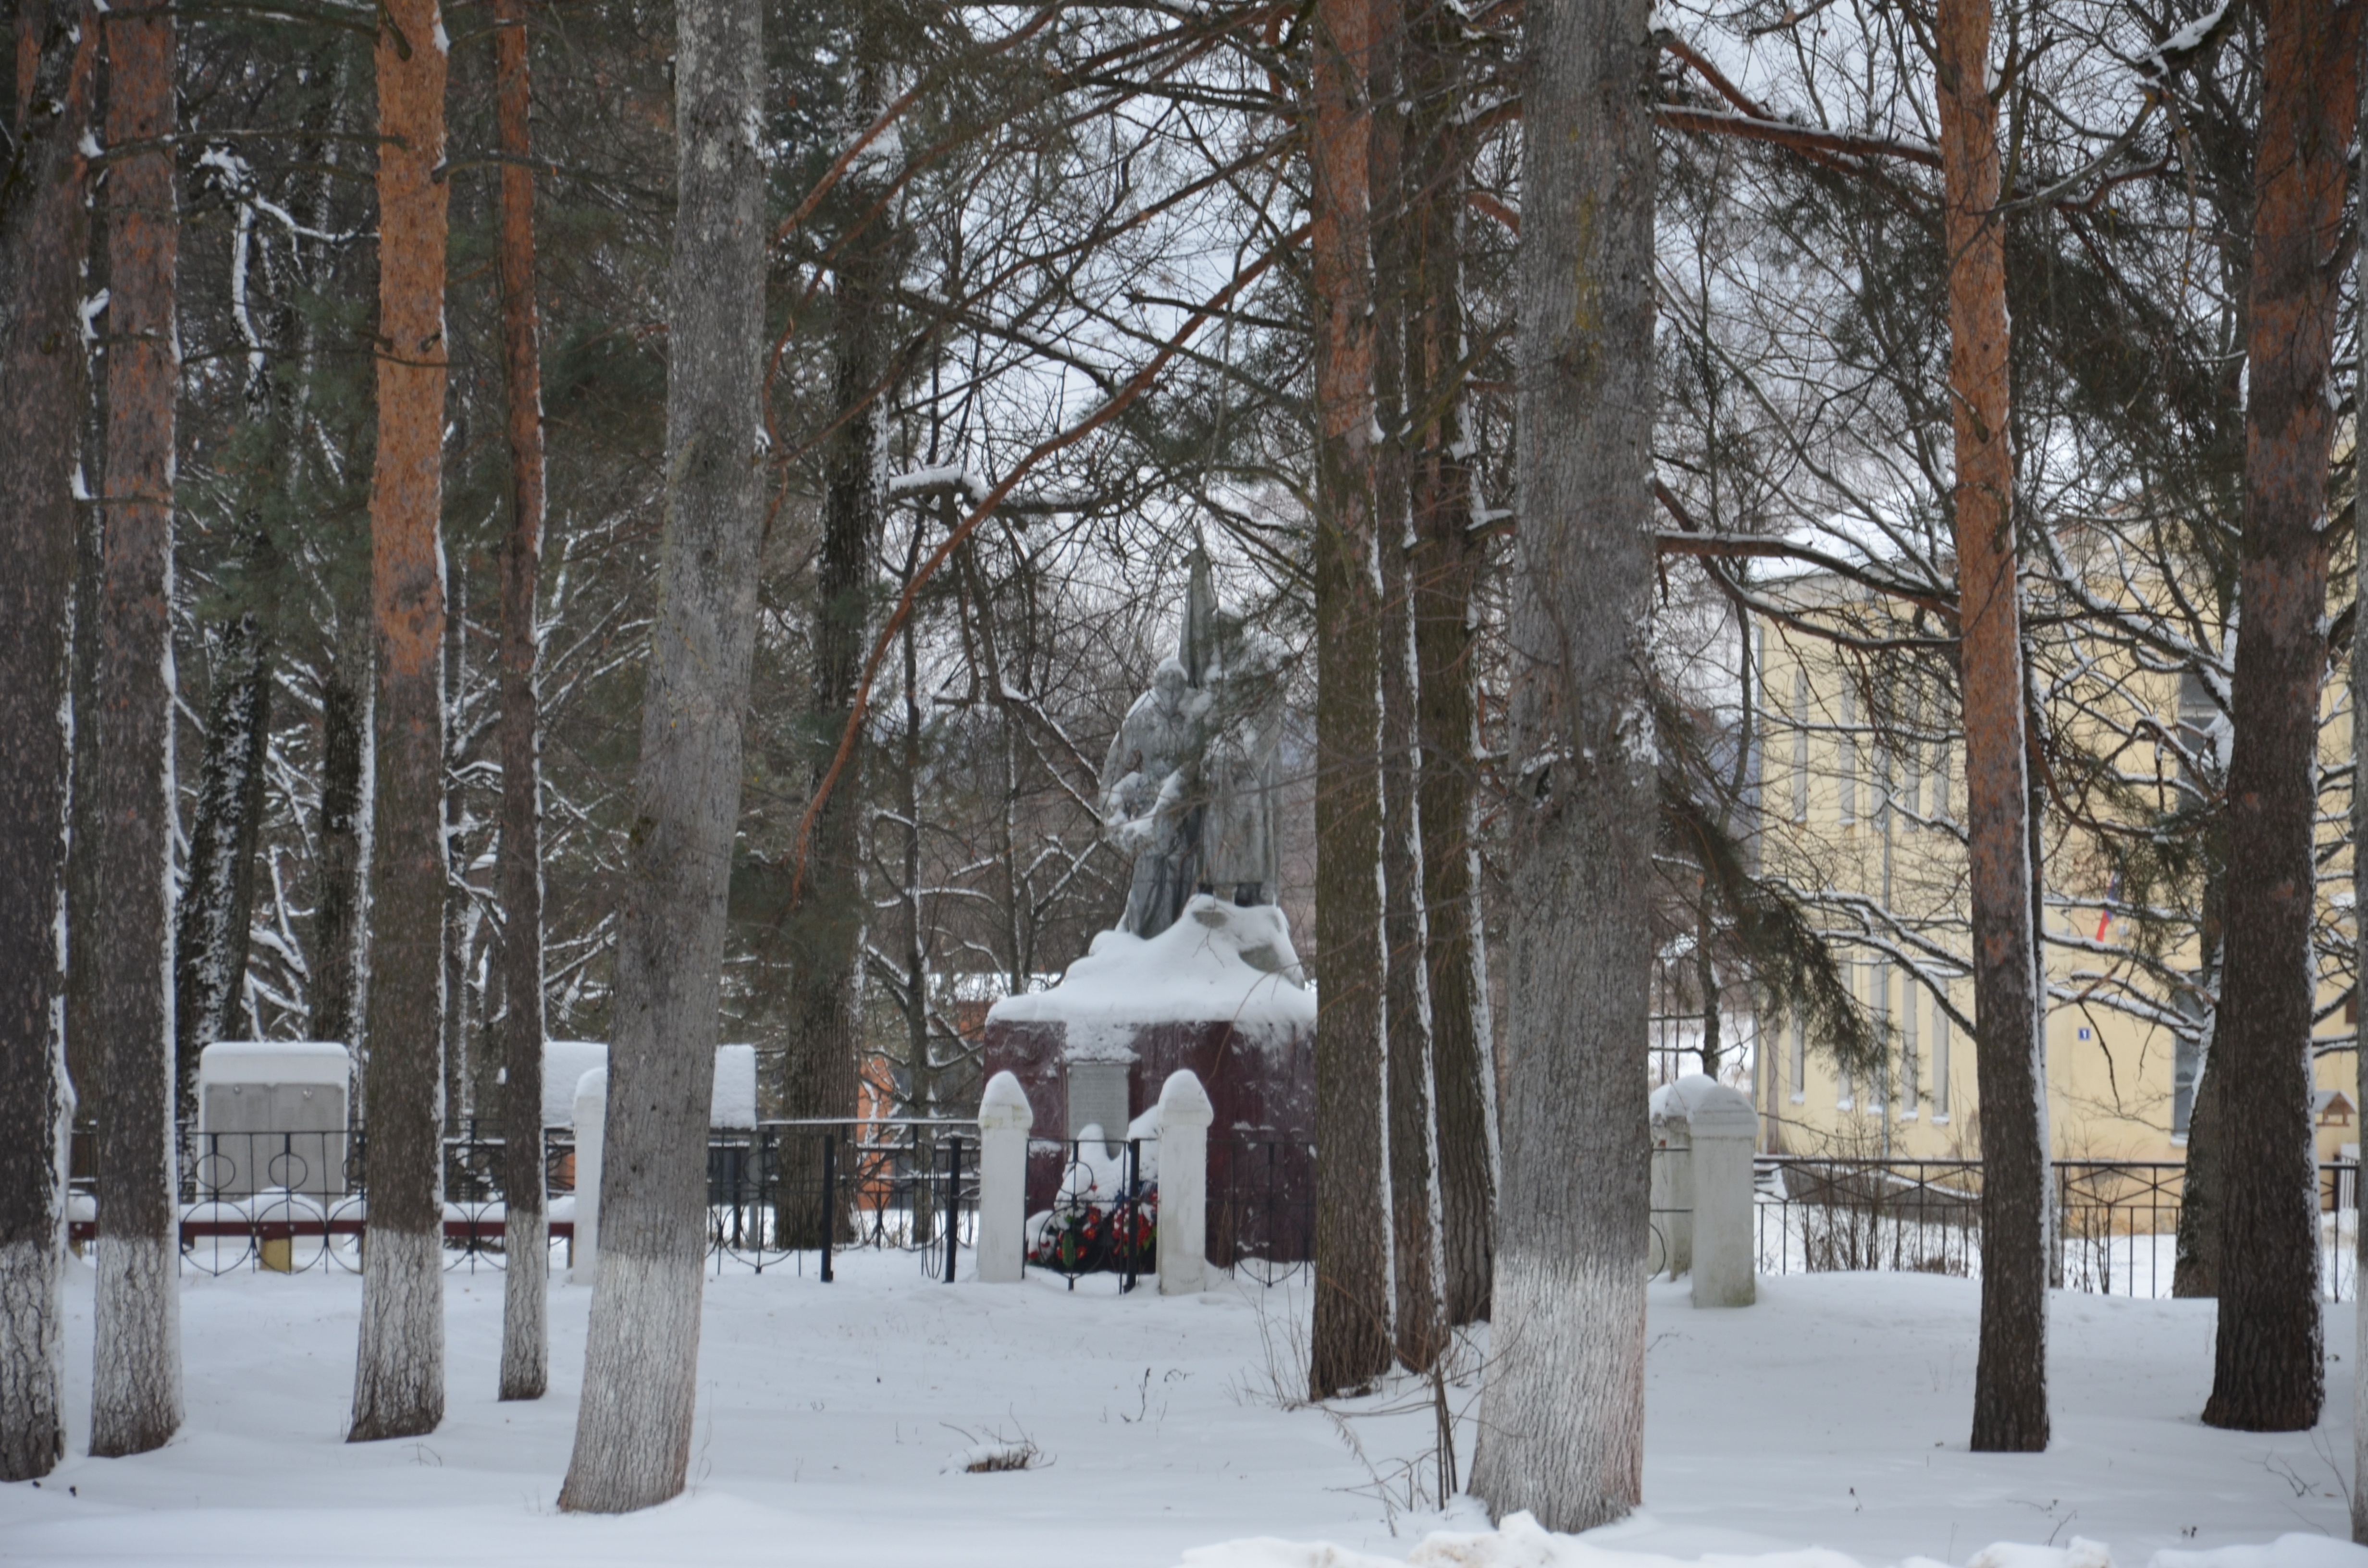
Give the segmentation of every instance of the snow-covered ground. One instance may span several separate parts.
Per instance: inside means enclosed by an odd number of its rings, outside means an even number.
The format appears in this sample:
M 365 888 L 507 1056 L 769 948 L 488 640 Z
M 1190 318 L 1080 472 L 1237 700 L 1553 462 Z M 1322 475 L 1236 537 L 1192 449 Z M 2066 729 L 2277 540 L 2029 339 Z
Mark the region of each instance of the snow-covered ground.
M 1964 1565 L 1993 1542 L 2100 1543 L 2126 1568 L 2368 1568 L 2368 1552 L 2310 1539 L 2346 1534 L 2351 1307 L 2329 1310 L 2328 1420 L 2315 1433 L 2268 1437 L 2216 1432 L 2195 1420 L 2211 1376 L 2212 1305 L 2061 1294 L 2054 1301 L 2055 1448 L 2043 1457 L 1974 1456 L 1965 1451 L 1977 1290 L 1964 1279 L 1913 1275 L 1815 1275 L 1767 1280 L 1755 1309 L 1696 1313 L 1680 1285 L 1653 1287 L 1645 1514 L 1576 1542 L 1520 1531 L 1462 1541 L 1486 1521 L 1461 1499 L 1443 1515 L 1406 1509 L 1408 1480 L 1431 1476 L 1431 1414 L 1411 1387 L 1333 1413 L 1294 1406 L 1304 1290 L 1224 1287 L 1199 1300 L 1117 1295 L 1114 1281 L 938 1286 L 907 1254 L 844 1257 L 836 1285 L 784 1270 L 710 1279 L 692 1487 L 679 1502 L 633 1517 L 561 1517 L 552 1506 L 572 1439 L 588 1293 L 553 1287 L 553 1392 L 535 1405 L 495 1403 L 501 1279 L 489 1272 L 449 1280 L 450 1405 L 443 1429 L 422 1441 L 343 1444 L 360 1283 L 350 1276 L 185 1278 L 189 1425 L 166 1450 L 128 1460 L 85 1459 L 91 1277 L 75 1264 L 70 1287 L 74 1456 L 43 1484 L 0 1487 L 0 1559 L 12 1562 L 175 1562 L 463 1564 L 770 1562 L 982 1568 L 996 1564 L 1344 1568 L 1373 1557 L 1512 1568 L 1650 1568 L 1657 1561 L 1787 1553 L 1758 1568 L 1843 1568 L 1924 1558 Z M 2102 1568 L 2087 1545 L 2076 1552 L 1993 1553 L 1978 1568 Z M 1033 1469 L 970 1474 L 962 1463 L 997 1446 L 1030 1446 Z M 2277 1551 L 2180 1555 L 2285 1536 Z M 1469 1386 L 1454 1392 L 1468 1465 Z

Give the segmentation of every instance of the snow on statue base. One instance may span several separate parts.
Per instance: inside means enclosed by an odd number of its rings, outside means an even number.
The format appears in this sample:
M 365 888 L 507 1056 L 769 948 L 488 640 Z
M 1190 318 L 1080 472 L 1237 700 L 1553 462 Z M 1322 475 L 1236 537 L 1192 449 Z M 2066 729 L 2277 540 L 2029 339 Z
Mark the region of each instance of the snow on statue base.
M 1231 1157 L 1247 1153 L 1259 1164 L 1257 1199 L 1295 1214 L 1313 1190 L 1307 1141 L 1314 1126 L 1313 1043 L 1316 1004 L 1292 948 L 1282 911 L 1274 905 L 1236 905 L 1203 893 L 1191 899 L 1176 923 L 1146 940 L 1123 931 L 1104 932 L 1051 990 L 1006 998 L 988 1012 L 983 1070 L 1012 1073 L 1036 1111 L 1038 1134 L 1075 1139 L 1089 1122 L 1113 1131 L 1149 1109 L 1172 1073 L 1189 1069 L 1205 1088 L 1214 1118 L 1210 1128 L 1210 1242 L 1217 1262 L 1228 1262 L 1232 1241 L 1220 1210 Z M 1030 1161 L 1029 1211 L 1050 1208 L 1063 1163 L 1048 1150 Z M 1124 1116 L 1111 1115 L 1122 1087 Z M 1278 1235 L 1285 1252 L 1304 1249 Z

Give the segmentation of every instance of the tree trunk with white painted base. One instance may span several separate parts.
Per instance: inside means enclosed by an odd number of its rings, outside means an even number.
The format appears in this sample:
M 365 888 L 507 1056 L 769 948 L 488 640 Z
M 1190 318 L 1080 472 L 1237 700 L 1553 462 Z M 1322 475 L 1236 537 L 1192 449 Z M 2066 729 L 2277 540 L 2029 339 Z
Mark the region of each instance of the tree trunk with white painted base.
M 503 769 L 499 877 L 503 915 L 500 947 L 506 1007 L 502 1122 L 505 1145 L 505 1315 L 498 1395 L 505 1400 L 539 1399 L 547 1390 L 550 1256 L 541 1118 L 545 1026 L 540 816 L 537 586 L 545 512 L 529 114 L 530 102 L 524 0 L 495 0 L 497 115 L 502 151 L 500 262 L 510 518 L 501 565 L 501 741 Z
M 692 1435 L 706 1231 L 706 1140 L 714 1064 L 729 873 L 740 797 L 742 730 L 755 636 L 757 559 L 761 526 L 759 353 L 763 343 L 763 170 L 754 129 L 762 123 L 762 11 L 756 0 L 683 0 L 677 10 L 677 91 L 678 191 L 669 325 L 667 479 L 660 604 L 655 626 L 635 792 L 633 846 L 616 951 L 614 1013 L 600 1206 L 601 1251 L 575 1449 L 560 1503 L 563 1509 L 614 1513 L 649 1506 L 677 1494 L 685 1484 Z
M 79 267 L 87 248 L 84 191 L 89 73 L 97 33 L 79 0 L 23 0 L 32 49 L 29 112 L 22 122 L 16 180 L 0 187 L 0 1482 L 46 1475 L 63 1454 L 62 1267 L 63 1144 L 69 1102 L 57 993 L 67 762 L 65 618 L 74 563 L 73 479 L 85 366 L 75 340 Z
M 1472 1487 L 1497 1517 L 1526 1508 L 1553 1530 L 1580 1530 L 1625 1516 L 1640 1500 L 1644 1402 L 1648 1091 L 1638 1051 L 1646 1036 L 1656 748 L 1645 684 L 1654 612 L 1650 441 L 1654 414 L 1652 48 L 1647 0 L 1530 0 L 1523 138 L 1526 206 L 1517 280 L 1520 554 L 1509 629 L 1510 893 L 1503 1157 L 1490 1357 Z
M 377 366 L 378 437 L 371 504 L 372 582 L 378 654 L 378 789 L 373 828 L 366 1068 L 368 1230 L 364 1244 L 364 1289 L 350 1441 L 422 1435 L 439 1425 L 444 1406 L 441 1171 L 443 933 L 447 876 L 443 808 L 445 740 L 441 670 L 445 612 L 438 527 L 446 370 L 443 312 L 447 188 L 437 167 L 443 154 L 446 60 L 437 0 L 387 0 L 378 39 L 381 343 Z
M 111 169 L 104 190 L 109 259 L 104 566 L 96 634 L 98 639 L 91 774 L 97 859 L 89 951 L 73 961 L 93 966 L 104 1094 L 98 1100 L 99 1167 L 105 1182 L 98 1209 L 91 1453 L 103 1457 L 143 1453 L 166 1443 L 183 1421 L 174 1155 L 173 785 L 172 532 L 176 404 L 179 369 L 173 308 L 178 232 L 170 134 L 175 122 L 176 25 L 170 14 L 110 14 L 105 24 L 109 79 L 107 142 L 133 150 Z

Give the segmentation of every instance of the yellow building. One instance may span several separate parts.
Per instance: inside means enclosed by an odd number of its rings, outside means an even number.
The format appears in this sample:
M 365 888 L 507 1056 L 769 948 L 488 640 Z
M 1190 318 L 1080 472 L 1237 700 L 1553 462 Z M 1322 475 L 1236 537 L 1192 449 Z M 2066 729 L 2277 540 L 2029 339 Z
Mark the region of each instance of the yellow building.
M 1926 687 L 1913 660 L 1859 659 L 1800 631 L 1768 624 L 1754 638 L 1762 871 L 1784 877 L 1808 899 L 1848 961 L 1851 988 L 1890 1040 L 1890 1070 L 1869 1083 L 1839 1071 L 1794 1020 L 1762 1019 L 1755 1078 L 1770 1151 L 1937 1158 L 1978 1156 L 1980 1115 L 1973 1039 L 1962 738 L 1954 731 L 1954 697 Z M 2050 1142 L 2055 1158 L 2181 1161 L 2199 1052 L 2171 1024 L 2186 1003 L 2163 971 L 2198 969 L 2193 935 L 2140 962 L 2123 940 L 2126 926 L 2105 903 L 2116 895 L 2094 838 L 2051 809 L 2044 843 L 2047 981 L 2045 1040 Z M 2183 741 L 2209 744 L 2217 710 L 2191 677 L 2072 661 L 2045 678 L 2052 722 L 2117 756 L 2123 778 L 2144 771 L 2148 734 L 2157 777 Z M 2318 1155 L 2328 1161 L 2358 1140 L 2352 1053 L 2323 1051 L 2317 1057 Z M 2348 936 L 2350 872 L 2342 820 L 2348 788 L 2320 812 L 2328 849 L 2321 925 Z M 2349 1040 L 2345 977 L 2322 962 L 2320 1046 Z M 2340 679 L 2329 683 L 2323 743 L 2331 764 L 2349 761 L 2349 709 Z M 2178 786 L 2176 762 L 2160 788 Z

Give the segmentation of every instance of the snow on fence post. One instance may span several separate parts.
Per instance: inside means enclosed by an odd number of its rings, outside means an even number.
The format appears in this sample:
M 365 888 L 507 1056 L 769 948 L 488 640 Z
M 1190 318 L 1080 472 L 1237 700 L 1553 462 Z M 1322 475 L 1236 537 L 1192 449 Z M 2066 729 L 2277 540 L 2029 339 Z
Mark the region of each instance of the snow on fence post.
M 1658 1246 L 1646 1259 L 1648 1273 L 1661 1273 L 1672 1280 L 1691 1270 L 1693 1260 L 1693 1226 L 1696 1186 L 1689 1114 L 1691 1098 L 1689 1089 L 1698 1074 L 1655 1090 L 1650 1102 L 1651 1165 L 1650 1169 L 1648 1248 Z
M 597 1281 L 598 1218 L 608 1074 L 605 1068 L 584 1073 L 577 1084 L 574 1104 L 575 1143 L 575 1184 L 568 1283 L 589 1286 Z
M 1166 1080 L 1159 1100 L 1158 1206 L 1156 1256 L 1161 1294 L 1195 1294 L 1204 1289 L 1207 1272 L 1205 1253 L 1208 1130 L 1213 1119 L 1213 1108 L 1198 1076 L 1190 1070 L 1178 1070 Z
M 1756 1301 L 1755 1180 L 1754 1156 L 1758 1119 L 1748 1096 L 1732 1086 L 1704 1083 L 1691 1095 L 1692 1305 L 1699 1309 L 1749 1306 Z
M 1016 1075 L 1008 1071 L 996 1073 L 986 1086 L 977 1117 L 980 1131 L 979 1190 L 974 1266 L 980 1283 L 1018 1283 L 1023 1278 L 1026 1222 L 1025 1187 L 1028 1138 L 1032 1125 L 1032 1109 Z

